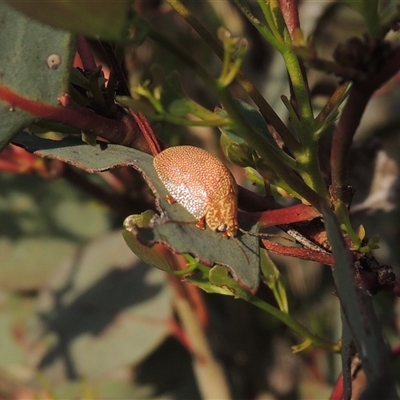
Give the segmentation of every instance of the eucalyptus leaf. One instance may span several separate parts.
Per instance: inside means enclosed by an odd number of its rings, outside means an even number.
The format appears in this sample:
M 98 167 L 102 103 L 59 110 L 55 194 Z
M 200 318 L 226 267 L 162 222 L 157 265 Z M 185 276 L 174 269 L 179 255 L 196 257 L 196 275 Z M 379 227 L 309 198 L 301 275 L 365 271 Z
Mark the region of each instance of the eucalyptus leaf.
M 69 74 L 75 50 L 75 38 L 69 33 L 57 30 L 33 20 L 19 13 L 4 2 L 0 0 L 0 75 L 1 99 L 7 98 L 6 89 L 30 100 L 51 105 L 57 105 L 60 95 L 68 91 Z M 17 108 L 13 108 L 13 104 L 4 100 L 0 100 L 0 151 L 18 131 L 34 122 L 38 121 L 38 117 Z M 10 1 L 10 5 L 22 7 L 29 2 L 20 2 Z M 48 2 L 45 7 L 35 6 L 53 17 L 47 8 Z M 54 64 L 49 61 L 54 58 L 58 59 L 58 64 Z
M 247 291 L 234 280 L 230 277 L 227 269 L 221 266 L 217 265 L 212 268 L 209 275 L 210 281 L 212 284 L 218 287 L 224 288 L 230 291 L 235 298 L 239 298 L 247 300 L 251 298 L 251 294 Z
M 208 293 L 211 293 L 224 295 L 233 296 L 233 294 L 229 287 L 219 286 L 214 285 L 210 281 L 209 274 L 205 274 L 199 270 L 198 272 L 192 275 L 185 278 L 185 281 L 189 282 L 195 285 L 203 290 Z
M 13 142 L 40 156 L 54 158 L 69 163 L 88 172 L 98 172 L 121 166 L 130 166 L 141 172 L 157 198 L 157 205 L 161 215 L 153 220 L 150 227 L 138 228 L 136 234 L 139 241 L 143 244 L 150 247 L 155 243 L 164 243 L 178 253 L 187 253 L 192 254 L 202 263 L 210 266 L 217 264 L 227 267 L 235 280 L 242 286 L 254 294 L 258 287 L 260 278 L 258 225 L 244 221 L 239 220 L 240 227 L 249 233 L 239 232 L 235 238 L 225 238 L 221 233 L 212 231 L 208 229 L 202 230 L 195 226 L 195 221 L 192 215 L 177 203 L 169 204 L 167 197 L 168 193 L 154 169 L 153 164 L 153 157 L 137 150 L 118 145 L 101 143 L 94 147 L 85 144 L 76 138 L 67 138 L 61 141 L 53 141 L 36 137 L 25 133 L 19 135 Z
M 152 247 L 149 247 L 142 244 L 132 230 L 135 225 L 139 227 L 148 226 L 152 217 L 154 216 L 154 212 L 150 210 L 140 215 L 133 215 L 126 218 L 124 223 L 125 230 L 122 231 L 122 235 L 126 243 L 131 250 L 146 263 L 151 266 L 166 272 L 175 272 L 161 253 Z

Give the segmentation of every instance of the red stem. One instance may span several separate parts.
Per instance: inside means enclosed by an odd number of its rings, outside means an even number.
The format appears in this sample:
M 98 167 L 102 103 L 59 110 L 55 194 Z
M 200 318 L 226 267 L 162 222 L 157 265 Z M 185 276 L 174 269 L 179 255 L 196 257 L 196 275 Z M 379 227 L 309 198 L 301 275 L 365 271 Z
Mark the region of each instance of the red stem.
M 299 15 L 298 11 L 297 0 L 279 0 L 279 5 L 291 38 L 294 42 L 296 39 L 296 30 L 300 29 Z
M 149 148 L 134 119 L 128 114 L 123 114 L 120 120 L 115 120 L 106 118 L 99 115 L 90 110 L 80 106 L 70 101 L 69 97 L 66 93 L 60 97 L 60 103 L 62 107 L 58 106 L 54 106 L 25 98 L 14 92 L 5 86 L 0 86 L 0 99 L 10 104 L 10 109 L 16 107 L 28 112 L 41 119 L 47 119 L 56 121 L 74 127 L 91 134 L 97 135 L 114 143 L 138 149 L 145 152 L 150 153 Z
M 343 387 L 344 383 L 343 382 L 343 375 L 344 374 L 340 373 L 339 377 L 338 377 L 333 390 L 329 398 L 329 400 L 343 400 Z
M 263 246 L 265 249 L 280 255 L 318 262 L 323 264 L 332 266 L 334 262 L 334 259 L 332 254 L 317 251 L 304 248 L 283 245 L 266 239 L 261 239 Z
M 148 145 L 152 155 L 155 156 L 161 152 L 161 148 L 160 144 L 155 135 L 147 119 L 144 115 L 134 111 L 130 108 L 130 113 L 144 136 Z

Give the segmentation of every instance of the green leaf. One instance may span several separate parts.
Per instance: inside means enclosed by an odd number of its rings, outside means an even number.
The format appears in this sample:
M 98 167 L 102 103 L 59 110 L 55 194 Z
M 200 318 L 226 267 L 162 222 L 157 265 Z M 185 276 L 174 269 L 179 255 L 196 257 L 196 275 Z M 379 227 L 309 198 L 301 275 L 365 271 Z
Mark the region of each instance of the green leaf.
M 154 211 L 148 210 L 139 215 L 130 215 L 125 219 L 123 224 L 125 229 L 122 233 L 123 238 L 130 249 L 140 258 L 149 265 L 165 272 L 180 276 L 189 274 L 197 268 L 197 263 L 194 259 L 193 263 L 189 262 L 187 270 L 179 270 L 173 269 L 164 256 L 157 249 L 143 245 L 137 237 L 137 228 L 149 227 L 152 219 L 155 215 Z
M 239 220 L 240 227 L 249 233 L 239 232 L 235 238 L 224 238 L 221 233 L 197 228 L 193 216 L 177 203 L 170 204 L 167 199 L 167 192 L 165 187 L 159 179 L 153 167 L 153 157 L 140 151 L 113 144 L 104 144 L 93 147 L 84 144 L 76 138 L 67 138 L 61 141 L 54 141 L 43 139 L 25 134 L 21 134 L 13 141 L 36 155 L 58 159 L 71 164 L 88 172 L 100 172 L 119 166 L 131 166 L 141 172 L 152 190 L 157 197 L 157 205 L 163 217 L 155 219 L 150 227 L 138 228 L 136 234 L 139 241 L 143 244 L 150 247 L 155 243 L 162 243 L 166 244 L 179 254 L 186 253 L 194 255 L 201 263 L 211 266 L 218 264 L 227 267 L 235 280 L 242 286 L 253 293 L 258 289 L 260 275 L 259 260 L 259 239 L 256 235 L 258 231 L 258 226 L 246 221 Z
M 215 286 L 229 290 L 234 297 L 243 299 L 248 300 L 252 297 L 250 293 L 241 286 L 233 279 L 230 277 L 228 269 L 225 268 L 219 265 L 217 265 L 211 269 L 209 276 L 210 282 Z
M 280 310 L 289 313 L 289 309 L 287 297 L 285 287 L 283 282 L 279 271 L 275 264 L 269 256 L 268 252 L 264 249 L 261 253 L 261 269 L 263 276 L 263 280 L 267 286 L 271 289 L 278 304 Z
M 259 173 L 253 168 L 249 167 L 245 167 L 244 170 L 245 176 L 248 181 L 251 182 L 252 186 L 256 188 L 257 189 L 257 193 L 265 195 L 265 183 L 263 179 Z
M 119 0 L 118 2 L 108 1 L 98 3 L 90 0 L 48 0 L 45 4 L 40 0 L 28 0 L 22 1 L 4 0 L 10 5 L 17 10 L 25 14 L 31 18 L 59 29 L 89 36 L 99 36 L 104 39 L 117 40 L 121 41 L 125 39 L 129 18 L 129 12 L 131 4 L 131 0 Z
M 367 245 L 371 250 L 376 249 L 380 248 L 379 247 L 380 238 L 379 234 L 375 234 L 377 235 L 372 236 L 369 240 Z
M 233 296 L 232 291 L 227 287 L 220 287 L 215 285 L 210 282 L 209 274 L 207 274 L 202 271 L 198 271 L 192 275 L 185 278 L 185 281 L 189 282 L 195 285 L 203 290 L 208 293 L 218 294 L 225 295 Z
M 234 279 L 242 286 L 253 293 L 257 290 L 259 282 L 259 238 L 253 235 L 258 233 L 258 226 L 250 226 L 244 221 L 240 222 L 241 227 L 250 231 L 249 235 L 240 233 L 234 238 L 224 238 L 221 233 L 215 232 L 208 229 L 202 230 L 196 227 L 192 216 L 177 203 L 164 208 L 170 219 L 157 219 L 152 228 L 138 228 L 137 238 L 143 243 L 151 247 L 155 243 L 165 243 L 172 247 L 176 252 L 194 254 L 202 264 L 212 266 L 216 264 L 224 266 L 228 268 Z M 161 195 L 166 194 L 165 189 L 160 189 Z
M 15 11 L 0 0 L 0 98 L 4 98 L 4 87 L 26 98 L 52 105 L 57 105 L 59 96 L 68 90 L 69 73 L 75 50 L 75 41 L 71 34 L 57 30 L 34 21 Z M 35 116 L 17 108 L 13 109 L 11 104 L 0 99 L 0 150 L 8 143 L 15 134 L 23 128 L 38 120 Z M 56 66 L 50 63 L 53 56 L 57 56 L 60 63 Z M 11 1 L 13 5 L 22 5 L 28 3 Z M 39 7 L 51 16 L 52 16 L 47 7 Z
M 96 135 L 94 134 L 82 132 L 81 137 L 83 142 L 84 142 L 89 145 L 94 146 L 96 146 L 97 142 L 96 139 Z
M 150 210 L 138 215 L 132 215 L 126 218 L 124 222 L 124 226 L 125 230 L 122 233 L 124 239 L 129 248 L 146 263 L 151 266 L 166 272 L 176 272 L 171 267 L 163 255 L 153 248 L 144 245 L 140 242 L 132 231 L 134 225 L 140 227 L 144 227 L 148 226 L 155 213 Z

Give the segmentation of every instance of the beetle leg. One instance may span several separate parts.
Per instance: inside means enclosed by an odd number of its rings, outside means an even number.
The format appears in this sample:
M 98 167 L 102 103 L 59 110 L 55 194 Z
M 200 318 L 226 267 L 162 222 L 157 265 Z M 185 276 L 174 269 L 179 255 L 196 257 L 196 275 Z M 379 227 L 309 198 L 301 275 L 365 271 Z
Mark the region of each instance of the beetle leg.
M 167 200 L 169 204 L 173 204 L 177 202 L 176 201 L 175 198 L 168 194 L 166 196 L 166 200 Z
M 196 224 L 197 227 L 201 229 L 205 229 L 206 227 L 206 225 L 205 216 L 204 216 L 198 220 Z

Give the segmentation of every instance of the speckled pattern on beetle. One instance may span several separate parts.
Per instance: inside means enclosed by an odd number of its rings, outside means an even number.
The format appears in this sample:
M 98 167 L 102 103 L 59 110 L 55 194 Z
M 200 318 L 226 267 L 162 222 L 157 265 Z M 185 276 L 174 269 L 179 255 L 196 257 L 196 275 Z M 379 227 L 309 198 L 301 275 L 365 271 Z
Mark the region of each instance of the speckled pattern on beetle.
M 199 228 L 204 228 L 206 224 L 210 229 L 220 232 L 226 237 L 232 237 L 236 236 L 238 228 L 237 216 L 238 210 L 237 200 L 238 188 L 233 176 L 227 167 L 216 157 L 207 151 L 193 146 L 177 146 L 166 149 L 154 157 L 154 166 L 159 178 L 165 186 L 171 197 L 170 202 L 176 201 L 195 217 Z

